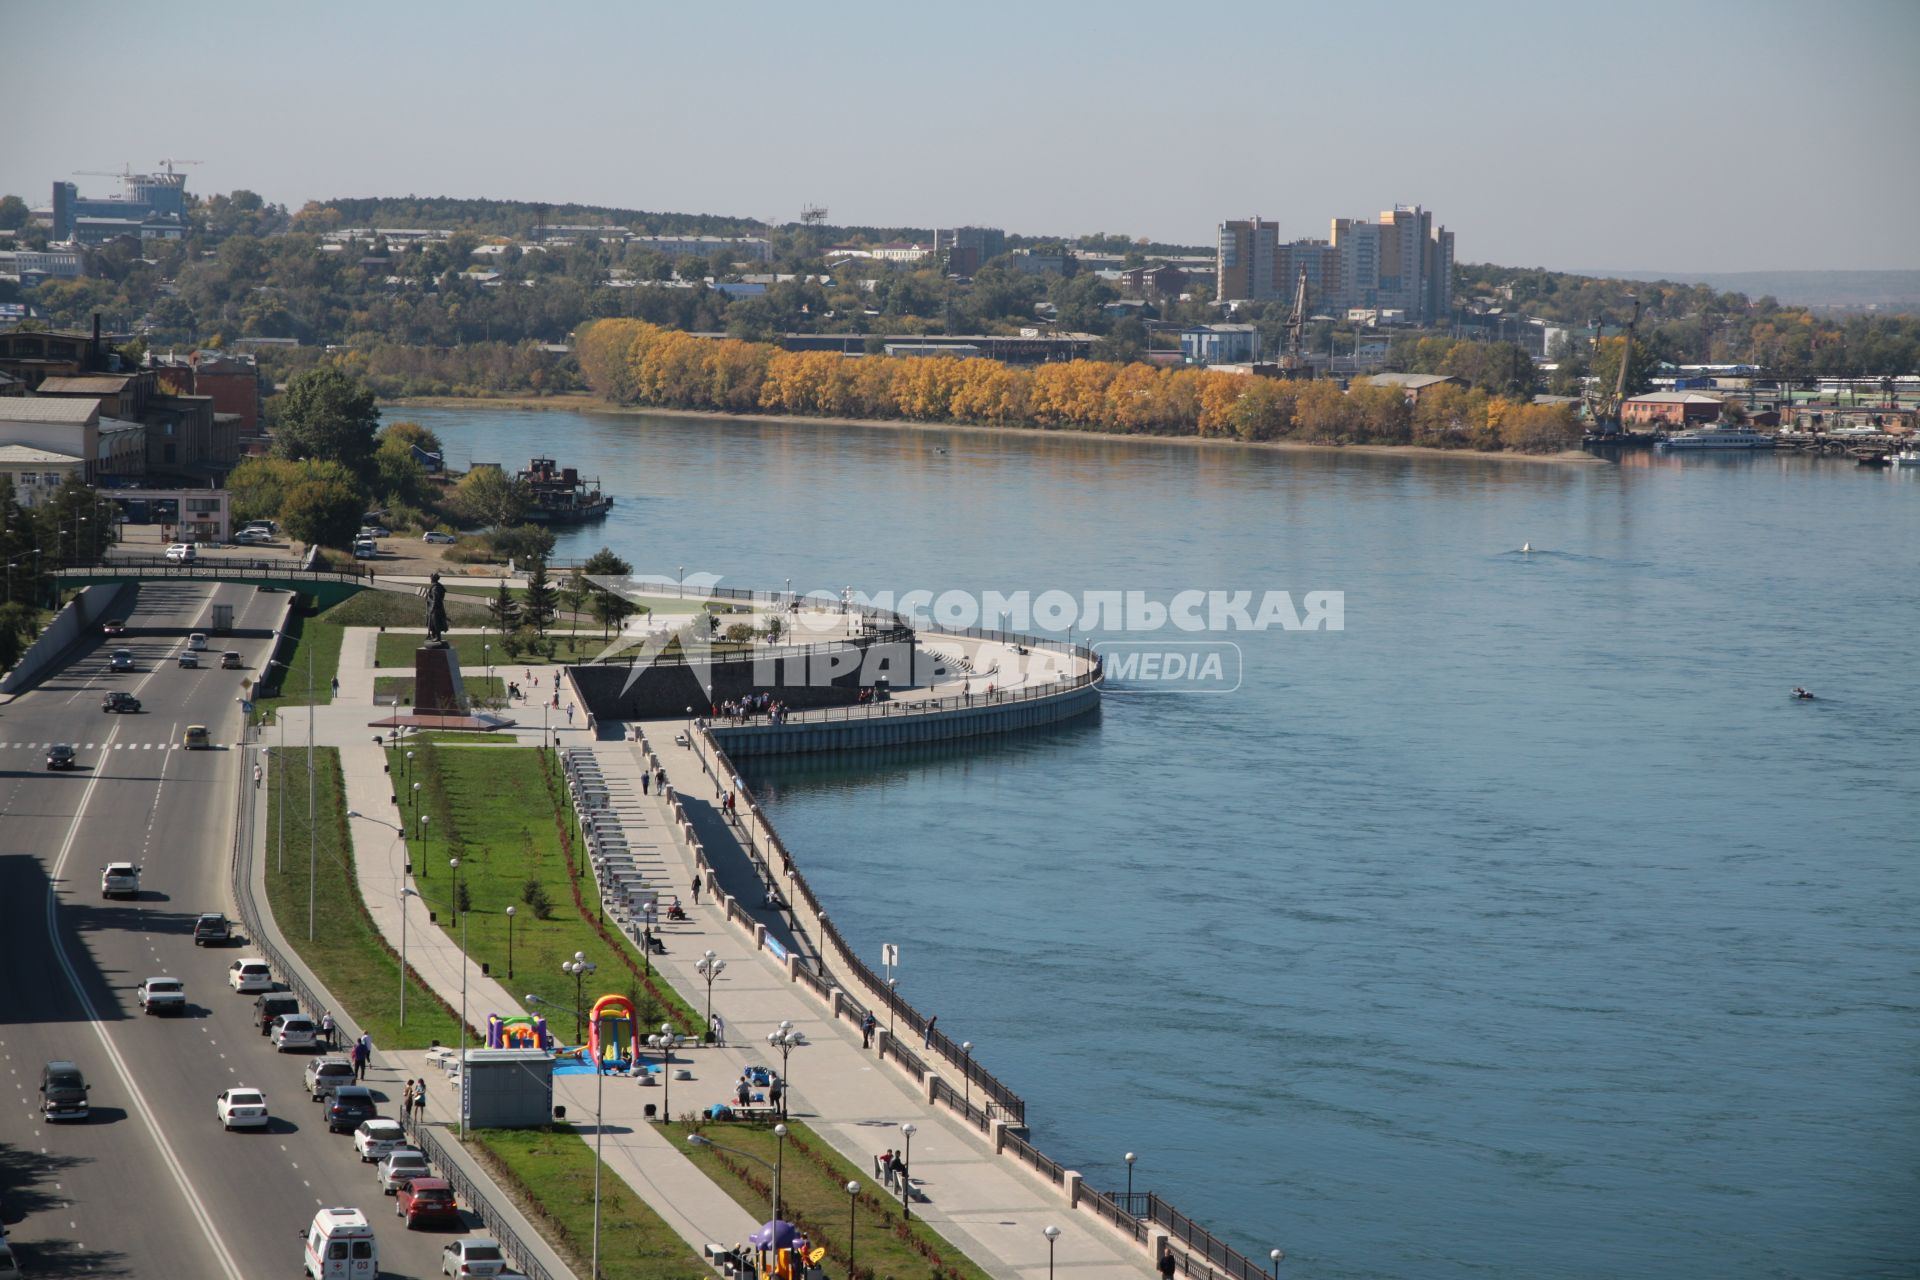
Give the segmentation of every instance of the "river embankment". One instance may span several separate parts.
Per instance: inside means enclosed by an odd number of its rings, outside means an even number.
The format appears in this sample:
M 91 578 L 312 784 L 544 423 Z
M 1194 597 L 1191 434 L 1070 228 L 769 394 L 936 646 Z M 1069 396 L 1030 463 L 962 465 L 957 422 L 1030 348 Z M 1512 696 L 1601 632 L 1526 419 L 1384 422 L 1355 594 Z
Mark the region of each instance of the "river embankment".
M 1290 440 L 1252 441 L 1223 437 L 993 425 L 957 422 L 761 413 L 747 413 L 618 405 L 584 392 L 553 395 L 530 394 L 496 397 L 424 396 L 381 401 L 383 407 L 585 412 L 594 414 L 667 417 L 1000 436 L 1081 439 L 1099 441 L 1129 440 L 1206 448 L 1322 453 L 1361 453 L 1369 455 L 1468 458 L 1507 462 L 1585 465 L 1604 461 L 1583 450 L 1571 449 L 1542 454 L 1404 445 L 1316 443 Z

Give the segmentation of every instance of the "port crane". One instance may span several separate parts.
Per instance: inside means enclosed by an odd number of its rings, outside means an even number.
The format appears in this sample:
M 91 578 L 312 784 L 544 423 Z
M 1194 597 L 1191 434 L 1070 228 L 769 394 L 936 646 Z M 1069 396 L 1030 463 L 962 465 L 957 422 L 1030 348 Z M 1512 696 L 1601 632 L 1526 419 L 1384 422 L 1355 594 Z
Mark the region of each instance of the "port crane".
M 1304 348 L 1304 331 L 1307 309 L 1308 280 L 1306 271 L 1302 269 L 1298 275 L 1291 308 L 1283 325 L 1283 348 L 1279 363 L 1283 369 L 1297 371 L 1306 368 Z

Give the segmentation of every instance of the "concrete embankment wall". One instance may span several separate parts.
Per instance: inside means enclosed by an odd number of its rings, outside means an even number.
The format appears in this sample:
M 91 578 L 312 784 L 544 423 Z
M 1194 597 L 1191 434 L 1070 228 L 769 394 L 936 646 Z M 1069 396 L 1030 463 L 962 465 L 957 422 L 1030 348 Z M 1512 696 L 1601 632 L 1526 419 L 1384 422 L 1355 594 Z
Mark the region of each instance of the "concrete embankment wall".
M 848 719 L 793 721 L 782 725 L 709 726 L 712 736 L 730 756 L 745 757 L 804 752 L 857 749 L 938 742 L 1047 726 L 1096 710 L 1100 696 L 1098 686 L 1088 685 L 1053 695 L 986 705 L 961 706 L 929 711 L 911 711 L 912 704 L 886 704 L 865 708 Z
M 725 657 L 694 665 L 664 661 L 630 668 L 612 663 L 567 668 L 587 713 L 599 720 L 640 719 L 682 715 L 689 707 L 696 715 L 706 715 L 710 706 L 768 691 L 794 709 L 852 705 L 862 689 L 881 677 L 903 682 L 915 667 L 912 641 L 858 639 L 837 645 L 808 646 L 784 657 L 777 649 L 748 658 Z
M 132 584 L 118 583 L 89 586 L 80 591 L 27 649 L 17 664 L 0 682 L 0 694 L 11 695 L 21 692 L 58 663 L 59 659 L 95 625 L 118 610 L 135 589 Z

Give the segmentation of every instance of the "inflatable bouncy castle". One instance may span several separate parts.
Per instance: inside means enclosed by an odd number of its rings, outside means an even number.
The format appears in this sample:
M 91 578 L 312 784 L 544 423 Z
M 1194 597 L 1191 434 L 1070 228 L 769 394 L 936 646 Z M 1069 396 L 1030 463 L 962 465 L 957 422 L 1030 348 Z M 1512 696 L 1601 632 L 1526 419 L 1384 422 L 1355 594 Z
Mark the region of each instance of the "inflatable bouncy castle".
M 637 1050 L 636 1037 L 636 1009 L 625 995 L 609 994 L 601 997 L 592 1006 L 588 1022 L 587 1047 L 590 1058 L 600 1070 L 627 1070 L 634 1065 Z
M 489 1048 L 532 1048 L 551 1050 L 556 1047 L 548 1031 L 544 1017 L 504 1017 L 489 1014 L 486 1040 Z

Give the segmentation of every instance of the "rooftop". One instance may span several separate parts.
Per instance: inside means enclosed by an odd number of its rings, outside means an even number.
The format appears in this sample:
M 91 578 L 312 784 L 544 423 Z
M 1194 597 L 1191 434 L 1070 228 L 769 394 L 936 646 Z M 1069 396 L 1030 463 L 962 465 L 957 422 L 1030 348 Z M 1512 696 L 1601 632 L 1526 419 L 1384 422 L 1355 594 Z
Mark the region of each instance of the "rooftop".
M 1725 404 L 1723 397 L 1693 392 L 1660 392 L 1630 397 L 1626 403 L 1675 404 Z
M 133 379 L 133 375 L 85 375 L 66 377 L 49 377 L 42 382 L 39 390 L 42 395 L 103 395 L 118 394 Z
M 62 465 L 76 465 L 82 462 L 80 458 L 72 455 L 20 445 L 0 445 L 0 464 Z
M 1441 384 L 1462 382 L 1459 378 L 1448 375 L 1403 373 L 1379 373 L 1370 376 L 1369 381 L 1372 385 L 1398 386 L 1410 390 L 1418 390 Z
M 99 408 L 95 402 L 77 398 L 29 396 L 0 398 L 0 422 L 62 423 L 83 426 L 97 418 Z

